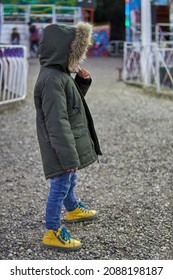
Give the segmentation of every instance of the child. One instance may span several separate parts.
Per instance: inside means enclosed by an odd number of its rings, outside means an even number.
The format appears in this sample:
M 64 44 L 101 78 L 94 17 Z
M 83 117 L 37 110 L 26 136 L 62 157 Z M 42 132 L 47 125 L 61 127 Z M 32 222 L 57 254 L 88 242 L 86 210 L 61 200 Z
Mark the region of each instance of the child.
M 99 144 L 90 112 L 84 97 L 91 83 L 91 78 L 89 72 L 84 69 L 80 69 L 78 65 L 84 58 L 91 40 L 92 26 L 88 23 L 79 22 L 75 27 L 53 24 L 46 27 L 43 32 L 38 51 L 41 68 L 35 87 L 34 96 L 36 111 L 37 133 L 42 159 L 44 171 L 46 179 L 50 179 L 50 190 L 46 207 L 46 225 L 47 231 L 43 238 L 43 244 L 49 247 L 67 251 L 76 250 L 81 247 L 81 242 L 72 238 L 66 228 L 61 226 L 60 222 L 62 206 L 64 205 L 67 211 L 66 218 L 66 222 L 78 222 L 96 218 L 96 210 L 87 210 L 83 204 L 77 200 L 74 194 L 74 188 L 76 184 L 77 176 L 77 170 L 85 167 L 97 161 L 98 155 L 101 155 Z M 74 80 L 71 76 L 69 72 L 75 72 L 78 67 L 78 72 Z
M 14 27 L 12 30 L 11 37 L 11 44 L 14 45 L 19 45 L 20 43 L 20 35 L 17 29 L 17 28 Z

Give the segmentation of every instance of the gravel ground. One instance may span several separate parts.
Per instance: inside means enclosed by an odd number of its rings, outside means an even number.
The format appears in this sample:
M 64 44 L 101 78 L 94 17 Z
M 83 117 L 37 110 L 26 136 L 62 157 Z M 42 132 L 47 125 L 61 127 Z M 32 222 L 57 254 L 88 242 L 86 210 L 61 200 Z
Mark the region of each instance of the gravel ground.
M 78 187 L 76 189 L 78 196 L 86 205 L 99 211 L 98 220 L 67 226 L 72 234 L 83 242 L 83 247 L 77 252 L 66 253 L 58 252 L 48 249 L 44 249 L 41 245 L 41 240 L 45 230 L 44 225 L 44 217 L 46 200 L 49 188 L 49 182 L 44 179 L 35 127 L 35 110 L 33 102 L 33 88 L 38 72 L 38 60 L 29 60 L 28 93 L 26 100 L 20 104 L 13 106 L 8 110 L 1 110 L 0 115 L 1 128 L 0 139 L 1 159 L 0 163 L 1 193 L 1 259 L 36 259 L 40 260 L 47 259 L 86 259 L 124 260 L 129 259 L 169 260 L 173 258 L 173 233 L 172 229 L 173 201 L 173 159 L 173 100 L 144 93 L 141 89 L 127 85 L 117 81 L 117 74 L 116 67 L 122 64 L 121 59 L 102 57 L 104 58 L 89 58 L 85 66 L 92 72 L 93 84 L 88 94 L 87 98 L 95 123 L 104 156 L 100 157 L 100 164 L 96 163 L 86 169 L 79 171 Z M 65 213 L 63 211 L 62 220 Z

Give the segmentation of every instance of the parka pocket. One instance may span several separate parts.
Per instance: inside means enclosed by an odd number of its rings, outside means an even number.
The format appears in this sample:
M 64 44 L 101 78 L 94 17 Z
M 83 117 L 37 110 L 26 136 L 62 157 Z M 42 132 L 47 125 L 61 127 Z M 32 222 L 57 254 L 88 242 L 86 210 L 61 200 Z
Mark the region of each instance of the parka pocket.
M 87 162 L 91 159 L 93 152 L 93 150 L 90 137 L 88 131 L 88 129 L 83 126 L 81 127 L 79 127 L 72 129 L 76 145 L 76 147 L 79 157 L 81 164 L 83 164 Z

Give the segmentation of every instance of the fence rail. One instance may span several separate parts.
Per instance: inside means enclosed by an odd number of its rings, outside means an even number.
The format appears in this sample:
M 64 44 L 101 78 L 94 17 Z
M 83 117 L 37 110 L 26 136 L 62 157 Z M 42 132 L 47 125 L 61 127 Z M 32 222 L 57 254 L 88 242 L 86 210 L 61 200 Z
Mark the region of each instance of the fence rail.
M 157 25 L 156 23 L 155 32 L 155 40 L 157 44 L 161 47 L 172 47 L 173 45 L 173 23 L 165 24 L 167 23 L 158 23 Z
M 0 105 L 9 103 L 25 99 L 26 95 L 27 75 L 27 67 L 28 69 L 27 61 L 26 48 L 27 47 L 23 46 L 0 45 Z
M 152 86 L 155 87 L 158 93 L 169 93 L 173 94 L 173 48 L 164 48 L 159 46 L 158 44 L 154 43 L 148 46 L 142 46 L 141 43 L 125 43 L 124 48 L 124 60 L 123 73 L 125 82 L 130 83 L 139 84 L 143 86 L 147 86 L 144 81 L 147 75 L 147 85 L 148 87 Z M 145 55 L 145 62 L 142 54 L 147 50 L 147 56 Z

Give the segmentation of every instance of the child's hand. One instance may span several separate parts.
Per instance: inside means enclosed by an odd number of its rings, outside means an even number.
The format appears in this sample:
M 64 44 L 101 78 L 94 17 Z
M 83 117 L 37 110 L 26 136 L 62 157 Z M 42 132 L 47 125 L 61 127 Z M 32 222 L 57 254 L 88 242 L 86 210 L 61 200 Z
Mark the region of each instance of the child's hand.
M 76 172 L 78 169 L 78 167 L 73 168 L 66 171 L 68 172 Z
M 86 79 L 90 79 L 91 77 L 90 73 L 85 69 L 83 67 L 82 70 L 79 66 L 78 68 L 79 68 L 78 74 L 81 78 Z

